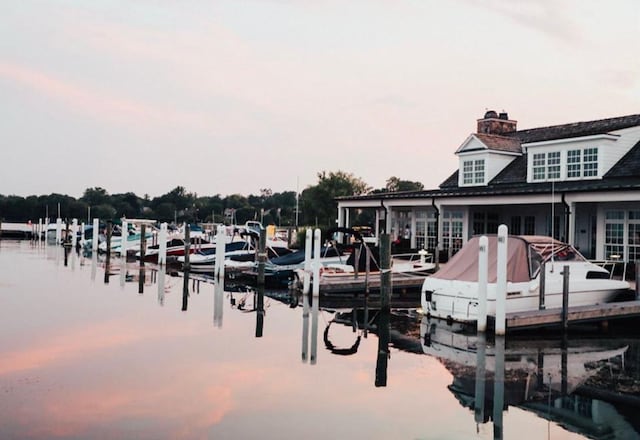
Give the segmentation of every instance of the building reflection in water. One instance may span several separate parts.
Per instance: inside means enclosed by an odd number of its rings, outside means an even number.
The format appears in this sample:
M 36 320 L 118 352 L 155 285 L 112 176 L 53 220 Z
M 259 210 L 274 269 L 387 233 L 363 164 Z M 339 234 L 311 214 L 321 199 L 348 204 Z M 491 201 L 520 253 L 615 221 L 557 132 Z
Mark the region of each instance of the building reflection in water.
M 587 340 L 567 341 L 566 337 L 555 340 L 511 340 L 506 343 L 504 337 L 496 337 L 493 342 L 487 342 L 483 336 L 465 334 L 461 329 L 436 320 L 430 320 L 424 317 L 421 324 L 421 342 L 424 353 L 437 358 L 454 377 L 449 389 L 463 406 L 473 410 L 475 422 L 481 424 L 493 422 L 494 439 L 510 438 L 514 433 L 503 433 L 503 413 L 510 405 L 536 413 L 539 417 L 555 422 L 569 430 L 597 438 L 617 438 L 632 433 L 633 438 L 638 438 L 634 428 L 611 404 L 582 395 L 578 389 L 589 378 L 601 372 L 606 373 L 613 363 L 623 368 L 628 345 L 616 340 Z

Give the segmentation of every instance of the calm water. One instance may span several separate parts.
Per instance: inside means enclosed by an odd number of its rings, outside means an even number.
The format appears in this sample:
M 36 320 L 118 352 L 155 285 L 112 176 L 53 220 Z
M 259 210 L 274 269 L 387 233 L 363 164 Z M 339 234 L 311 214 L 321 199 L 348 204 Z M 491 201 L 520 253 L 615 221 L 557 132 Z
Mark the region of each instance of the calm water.
M 260 297 L 253 292 L 232 292 L 212 283 L 189 280 L 186 286 L 182 276 L 161 275 L 147 267 L 143 284 L 139 283 L 139 269 L 133 262 L 121 273 L 121 263 L 116 259 L 106 284 L 104 263 L 71 257 L 65 266 L 63 251 L 55 247 L 33 247 L 27 242 L 1 242 L 0 254 L 0 438 L 73 439 L 104 438 L 358 439 L 516 439 L 638 438 L 639 423 L 632 415 L 637 414 L 639 341 L 637 337 L 559 340 L 538 335 L 529 340 L 485 341 L 456 333 L 407 311 L 385 316 L 368 309 L 366 318 L 375 325 L 368 333 L 364 331 L 365 311 L 314 309 L 302 299 L 294 305 L 289 298 Z M 624 402 L 613 402 L 593 398 L 598 389 L 625 391 Z

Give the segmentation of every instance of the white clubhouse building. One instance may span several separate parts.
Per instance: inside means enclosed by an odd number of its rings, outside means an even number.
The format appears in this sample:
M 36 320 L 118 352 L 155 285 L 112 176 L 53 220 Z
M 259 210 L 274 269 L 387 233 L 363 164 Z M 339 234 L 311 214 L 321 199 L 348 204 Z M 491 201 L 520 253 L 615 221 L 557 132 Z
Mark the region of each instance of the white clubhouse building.
M 574 245 L 588 258 L 602 260 L 615 258 L 632 263 L 640 258 L 640 114 L 530 129 L 517 131 L 516 120 L 510 120 L 507 114 L 488 111 L 477 123 L 477 132 L 469 135 L 455 152 L 459 160 L 458 169 L 435 190 L 385 193 L 338 198 L 338 226 L 349 226 L 352 210 L 376 209 L 376 237 L 382 227 L 394 237 L 410 224 L 412 248 L 438 249 L 449 255 L 456 252 L 473 235 L 497 232 L 498 224 L 507 224 L 510 234 L 553 236 Z

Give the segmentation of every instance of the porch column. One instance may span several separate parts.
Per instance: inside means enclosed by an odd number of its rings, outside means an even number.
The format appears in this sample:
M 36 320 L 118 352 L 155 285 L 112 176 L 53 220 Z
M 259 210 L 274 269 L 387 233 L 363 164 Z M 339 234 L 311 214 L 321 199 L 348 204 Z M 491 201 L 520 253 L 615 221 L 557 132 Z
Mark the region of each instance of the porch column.
M 340 205 L 338 205 L 337 226 L 339 227 L 343 227 L 345 226 L 344 219 L 344 208 Z
M 349 227 L 351 226 L 350 215 L 350 208 L 344 208 L 344 214 L 343 218 L 344 224 L 343 226 L 345 227 Z
M 568 243 L 575 246 L 576 245 L 575 241 L 576 223 L 576 202 L 569 202 L 568 212 L 566 212 L 565 219 L 566 224 L 565 228 L 566 232 L 567 242 Z

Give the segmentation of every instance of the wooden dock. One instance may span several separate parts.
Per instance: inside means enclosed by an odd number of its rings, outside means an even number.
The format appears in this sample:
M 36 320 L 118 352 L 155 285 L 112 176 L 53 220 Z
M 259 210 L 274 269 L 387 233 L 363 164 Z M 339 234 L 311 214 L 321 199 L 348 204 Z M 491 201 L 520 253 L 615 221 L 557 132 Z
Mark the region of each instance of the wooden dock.
M 320 284 L 320 296 L 342 295 L 346 293 L 364 293 L 368 288 L 369 292 L 379 293 L 381 286 L 381 280 L 379 276 L 373 276 L 365 281 L 365 274 L 360 274 L 358 278 L 352 277 L 337 277 L 333 279 L 324 278 Z M 410 275 L 394 275 L 392 281 L 392 293 L 398 293 L 400 294 L 412 292 L 420 292 L 426 276 Z
M 613 319 L 640 317 L 640 300 L 635 300 L 631 301 L 616 302 L 585 306 L 568 307 L 568 323 L 603 322 Z M 507 330 L 524 329 L 529 328 L 562 325 L 562 308 L 554 308 L 550 309 L 509 313 L 506 314 L 506 326 Z

